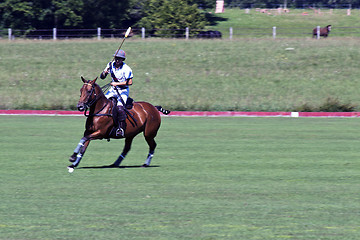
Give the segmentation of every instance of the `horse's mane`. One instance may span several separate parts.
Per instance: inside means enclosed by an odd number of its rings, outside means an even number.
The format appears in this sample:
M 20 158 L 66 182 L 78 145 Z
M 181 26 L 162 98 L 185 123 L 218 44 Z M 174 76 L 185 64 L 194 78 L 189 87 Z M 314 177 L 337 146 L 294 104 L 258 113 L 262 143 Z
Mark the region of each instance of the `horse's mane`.
M 94 86 L 97 91 L 96 91 L 99 96 L 106 98 L 104 92 L 106 92 L 110 85 L 110 83 L 105 85 L 102 87 L 101 87 L 96 83 L 94 83 Z

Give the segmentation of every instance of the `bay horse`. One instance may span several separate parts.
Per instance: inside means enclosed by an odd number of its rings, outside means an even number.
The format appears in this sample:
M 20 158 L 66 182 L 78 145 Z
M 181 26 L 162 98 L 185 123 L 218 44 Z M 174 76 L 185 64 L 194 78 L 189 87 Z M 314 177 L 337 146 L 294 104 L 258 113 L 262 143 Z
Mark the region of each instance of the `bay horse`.
M 93 80 L 87 80 L 80 76 L 84 84 L 80 90 L 81 95 L 77 107 L 79 111 L 84 111 L 84 115 L 87 117 L 84 134 L 74 151 L 69 160 L 72 164 L 68 166 L 69 172 L 74 170 L 79 164 L 91 140 L 100 139 L 108 139 L 108 141 L 112 138 L 118 139 L 122 137 L 116 136 L 112 113 L 116 104 L 113 100 L 106 98 L 100 86 L 96 83 L 97 77 Z M 149 147 L 149 152 L 146 160 L 142 167 L 149 167 L 157 144 L 154 139 L 156 136 L 161 124 L 161 118 L 159 112 L 166 114 L 170 114 L 170 111 L 164 109 L 160 106 L 154 106 L 146 102 L 134 102 L 132 108 L 127 110 L 126 129 L 124 134 L 125 144 L 122 153 L 115 162 L 108 167 L 119 167 L 120 164 L 130 150 L 132 142 L 135 136 L 142 132 Z M 89 107 L 89 113 L 86 115 L 87 110 Z
M 331 25 L 327 25 L 326 27 L 322 28 L 320 28 L 320 35 L 318 36 L 323 36 L 324 38 L 328 37 L 329 32 L 330 34 L 331 29 Z M 317 28 L 314 28 L 313 31 L 313 38 L 317 37 Z

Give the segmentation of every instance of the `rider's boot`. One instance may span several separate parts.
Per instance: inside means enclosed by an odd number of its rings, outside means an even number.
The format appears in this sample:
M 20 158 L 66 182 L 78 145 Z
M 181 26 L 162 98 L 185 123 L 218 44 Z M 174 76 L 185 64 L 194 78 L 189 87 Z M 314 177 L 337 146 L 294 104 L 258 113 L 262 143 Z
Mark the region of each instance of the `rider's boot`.
M 124 137 L 125 135 L 126 122 L 125 124 L 126 116 L 126 114 L 123 106 L 119 105 L 121 106 L 117 106 L 117 110 L 113 112 L 114 116 L 114 123 L 116 128 L 117 128 L 116 132 L 116 136 L 120 137 Z
M 126 124 L 125 121 L 120 121 L 119 124 L 119 126 L 117 130 L 116 131 L 116 136 L 124 137 L 125 135 L 125 128 Z

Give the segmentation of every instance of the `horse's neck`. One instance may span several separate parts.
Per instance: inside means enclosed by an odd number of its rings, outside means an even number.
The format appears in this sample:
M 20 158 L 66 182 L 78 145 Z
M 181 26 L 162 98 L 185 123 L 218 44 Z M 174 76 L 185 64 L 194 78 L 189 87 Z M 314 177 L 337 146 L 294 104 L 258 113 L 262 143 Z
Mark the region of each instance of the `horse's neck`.
M 108 103 L 109 105 L 110 100 L 107 99 L 101 90 L 102 89 L 97 89 L 96 93 L 97 95 L 97 101 L 91 106 L 90 111 L 90 112 L 95 113 L 102 110 Z

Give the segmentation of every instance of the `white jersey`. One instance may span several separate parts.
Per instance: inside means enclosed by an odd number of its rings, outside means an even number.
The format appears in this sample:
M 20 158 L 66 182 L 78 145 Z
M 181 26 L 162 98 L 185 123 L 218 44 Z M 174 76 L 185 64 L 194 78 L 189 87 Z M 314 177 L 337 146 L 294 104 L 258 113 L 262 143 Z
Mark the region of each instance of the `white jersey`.
M 104 70 L 104 71 L 108 70 L 114 82 L 125 82 L 129 79 L 134 77 L 133 76 L 132 70 L 127 64 L 123 62 L 123 64 L 121 68 L 115 68 L 115 62 L 109 62 Z M 125 87 L 123 87 L 120 87 L 121 89 Z M 127 89 L 129 87 L 127 86 L 126 86 Z
M 125 82 L 129 79 L 134 77 L 133 76 L 132 70 L 128 65 L 123 62 L 123 64 L 121 68 L 116 69 L 115 66 L 115 62 L 109 62 L 104 70 L 105 72 L 106 70 L 110 73 L 113 82 Z M 122 103 L 119 98 L 120 96 L 125 103 L 129 95 L 129 86 L 116 86 L 117 91 L 116 92 L 115 87 L 111 87 L 107 93 L 104 95 L 108 98 L 112 97 L 116 97 L 118 100 L 118 105 L 122 105 Z M 118 95 L 119 92 L 121 96 Z

